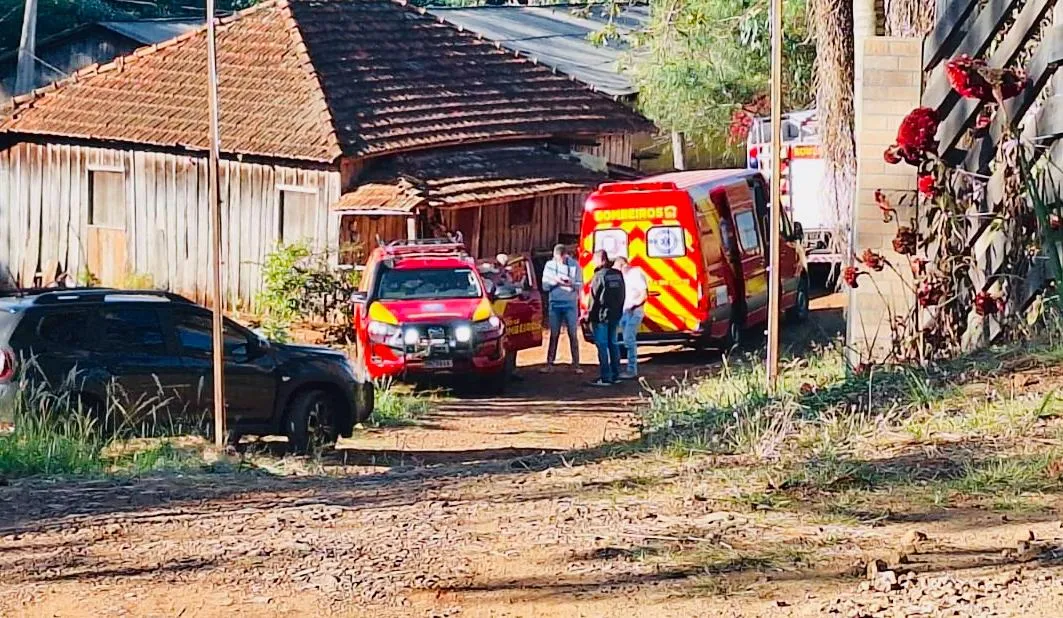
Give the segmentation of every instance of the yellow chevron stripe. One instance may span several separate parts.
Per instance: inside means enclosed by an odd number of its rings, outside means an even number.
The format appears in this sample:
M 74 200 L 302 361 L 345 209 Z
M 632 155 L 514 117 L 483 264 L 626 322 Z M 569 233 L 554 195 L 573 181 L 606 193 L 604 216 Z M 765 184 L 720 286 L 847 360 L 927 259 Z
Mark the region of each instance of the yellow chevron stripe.
M 473 320 L 478 321 L 485 320 L 491 317 L 493 312 L 491 304 L 486 298 L 482 298 L 473 315 Z

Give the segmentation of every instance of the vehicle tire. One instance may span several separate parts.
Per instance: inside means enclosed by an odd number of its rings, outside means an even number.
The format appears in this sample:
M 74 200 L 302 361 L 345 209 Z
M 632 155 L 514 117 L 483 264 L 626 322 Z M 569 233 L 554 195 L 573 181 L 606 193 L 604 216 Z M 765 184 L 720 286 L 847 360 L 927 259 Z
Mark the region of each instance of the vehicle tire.
M 501 370 L 492 373 L 474 377 L 474 387 L 477 393 L 485 397 L 501 397 L 504 393 L 509 381 L 509 363 L 508 360 Z
M 367 380 L 359 384 L 355 394 L 355 409 L 353 418 L 354 424 L 366 422 L 371 417 L 375 403 L 375 384 L 371 381 Z
M 809 317 L 810 288 L 809 279 L 807 275 L 801 278 L 797 292 L 797 297 L 795 305 L 786 311 L 786 319 L 792 323 L 804 322 Z
M 336 420 L 339 415 L 334 399 L 327 392 L 319 390 L 310 390 L 298 393 L 289 405 L 286 416 L 285 432 L 289 442 L 289 451 L 295 454 L 308 454 L 319 448 L 327 447 L 336 441 Z
M 744 312 L 734 311 L 729 322 L 727 335 L 723 339 L 719 341 L 719 348 L 722 353 L 729 353 L 741 347 L 745 342 L 745 321 Z

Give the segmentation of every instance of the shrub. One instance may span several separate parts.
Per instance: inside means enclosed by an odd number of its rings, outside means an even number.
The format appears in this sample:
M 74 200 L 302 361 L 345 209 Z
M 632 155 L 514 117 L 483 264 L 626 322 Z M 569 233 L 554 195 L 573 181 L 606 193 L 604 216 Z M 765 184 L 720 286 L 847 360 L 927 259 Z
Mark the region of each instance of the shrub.
M 394 388 L 394 384 L 390 377 L 377 382 L 373 412 L 370 421 L 376 427 L 399 426 L 406 426 L 414 424 L 431 410 L 431 403 L 428 399 L 413 393 L 404 393 Z
M 258 308 L 263 314 L 262 330 L 269 338 L 280 341 L 287 341 L 289 328 L 298 321 L 320 322 L 341 327 L 341 340 L 349 327 L 351 316 L 349 298 L 357 288 L 360 278 L 358 271 L 337 269 L 329 263 L 328 254 L 314 253 L 305 242 L 280 246 L 266 256 L 263 266 L 264 287 L 257 297 Z

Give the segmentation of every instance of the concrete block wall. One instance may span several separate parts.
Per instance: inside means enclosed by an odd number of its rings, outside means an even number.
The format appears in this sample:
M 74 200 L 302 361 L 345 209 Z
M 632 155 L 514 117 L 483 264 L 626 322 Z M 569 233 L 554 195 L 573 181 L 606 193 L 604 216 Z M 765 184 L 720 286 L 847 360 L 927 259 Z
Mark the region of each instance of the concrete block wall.
M 892 243 L 897 227 L 896 222 L 885 223 L 875 199 L 875 190 L 882 190 L 898 209 L 899 220 L 905 223 L 913 217 L 917 180 L 915 168 L 906 164 L 889 165 L 883 159 L 883 151 L 894 142 L 900 122 L 913 109 L 920 105 L 922 74 L 921 40 L 912 38 L 875 37 L 858 39 L 856 49 L 860 70 L 856 76 L 855 124 L 857 153 L 857 189 L 853 213 L 853 250 L 856 257 L 869 248 L 883 255 L 904 275 L 909 272 L 907 259 L 893 251 Z M 861 276 L 858 288 L 848 290 L 847 341 L 854 362 L 883 358 L 890 350 L 890 332 L 889 315 L 905 315 L 915 301 L 909 286 L 889 269 L 873 274 L 873 280 Z M 899 208 L 900 197 L 907 195 L 908 208 Z

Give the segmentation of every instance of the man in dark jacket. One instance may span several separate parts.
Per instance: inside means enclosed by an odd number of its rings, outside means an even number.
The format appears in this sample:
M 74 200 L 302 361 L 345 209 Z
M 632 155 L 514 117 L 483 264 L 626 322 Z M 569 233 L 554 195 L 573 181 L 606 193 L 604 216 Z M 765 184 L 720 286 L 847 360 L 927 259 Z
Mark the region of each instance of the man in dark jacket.
M 597 347 L 600 369 L 600 378 L 591 385 L 598 386 L 607 386 L 615 383 L 619 380 L 620 366 L 620 352 L 617 337 L 618 326 L 622 315 L 625 295 L 625 286 L 623 274 L 612 267 L 612 261 L 605 251 L 599 250 L 593 256 L 595 272 L 590 284 L 591 296 L 587 318 L 592 327 L 595 342 Z

